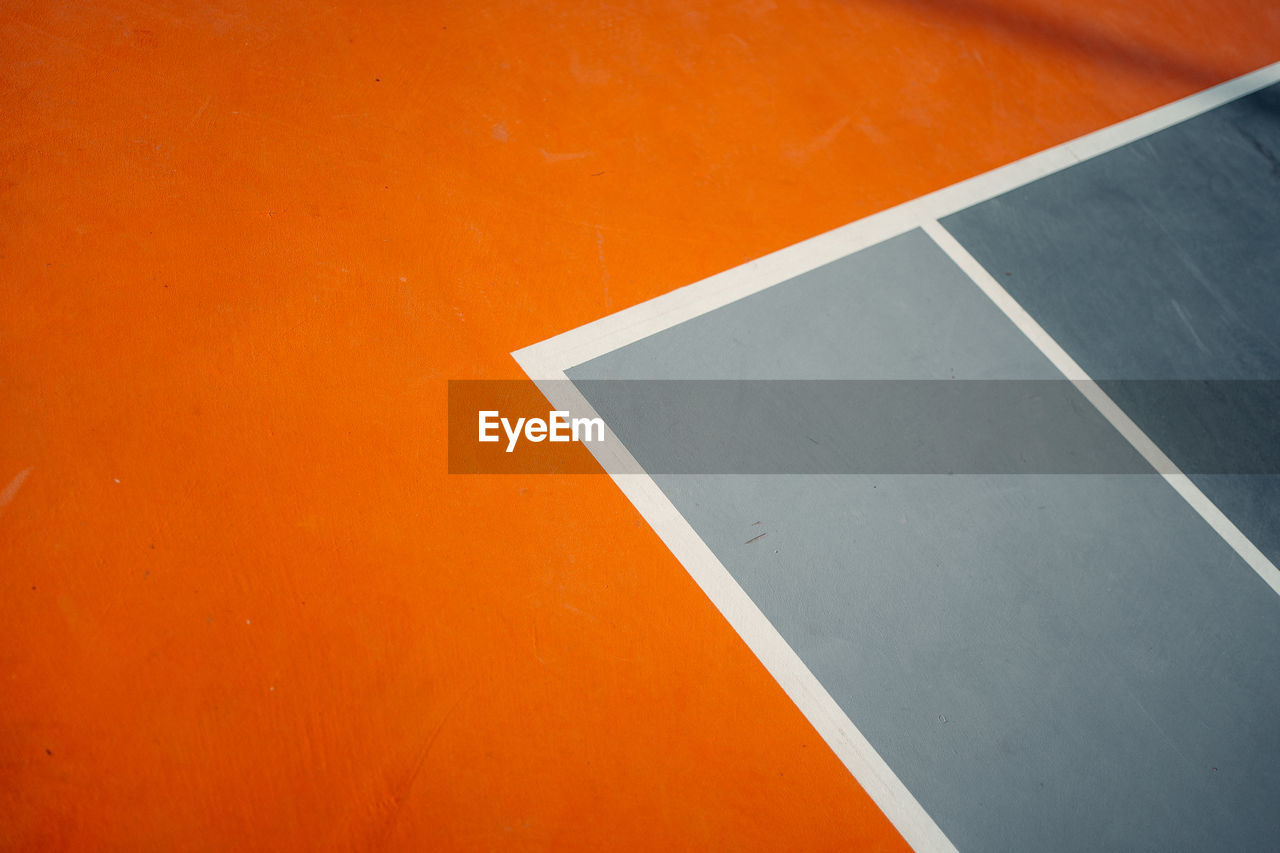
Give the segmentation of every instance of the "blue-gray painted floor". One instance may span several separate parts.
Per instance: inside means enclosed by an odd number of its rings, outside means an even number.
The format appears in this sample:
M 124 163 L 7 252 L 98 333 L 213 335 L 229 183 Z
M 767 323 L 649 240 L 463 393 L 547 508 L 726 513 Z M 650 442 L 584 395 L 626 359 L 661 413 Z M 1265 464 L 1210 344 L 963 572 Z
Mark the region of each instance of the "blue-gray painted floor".
M 1280 598 L 1160 476 L 1133 472 L 1131 448 L 1083 405 L 1066 410 L 1099 457 L 1125 461 L 1102 473 L 656 474 L 654 479 L 954 843 L 962 850 L 1075 850 L 1280 849 Z M 1178 463 L 1198 456 L 1196 483 L 1273 560 L 1280 559 L 1280 479 L 1248 463 L 1278 442 L 1274 384 L 1280 375 L 1280 90 L 1274 87 L 954 215 L 942 223 L 1117 402 Z M 902 235 L 569 370 L 647 471 L 680 471 L 671 422 L 685 435 L 725 429 L 691 397 L 663 417 L 638 418 L 621 387 L 587 380 L 721 379 L 1038 380 L 1058 378 L 1056 370 L 922 231 Z M 1252 392 L 1214 396 L 1211 412 L 1135 380 L 1170 380 L 1193 391 L 1198 380 L 1235 380 Z M 1220 445 L 1222 464 L 1203 463 L 1203 449 Z M 790 406 L 788 423 L 819 415 Z

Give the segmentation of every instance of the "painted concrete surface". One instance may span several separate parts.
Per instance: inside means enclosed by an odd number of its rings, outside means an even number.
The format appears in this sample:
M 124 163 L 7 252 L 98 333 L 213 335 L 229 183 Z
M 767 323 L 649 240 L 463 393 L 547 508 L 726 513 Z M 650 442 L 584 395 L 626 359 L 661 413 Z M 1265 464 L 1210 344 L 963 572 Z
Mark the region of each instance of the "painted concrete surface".
M 1274 86 L 945 219 L 943 224 L 970 251 L 1172 459 L 1195 475 L 1195 482 L 1273 562 L 1280 560 L 1280 479 L 1274 476 L 1274 449 L 1280 445 L 1280 207 L 1280 87 Z M 1189 380 L 1240 380 L 1239 391 L 1203 393 Z M 1173 396 L 1157 385 L 1132 380 L 1187 380 Z
M 954 843 L 974 850 L 1257 849 L 1280 841 L 1280 734 L 1276 709 L 1280 707 L 1280 600 L 1157 475 L 1075 476 L 815 476 L 655 476 L 655 480 Z M 833 378 L 1046 377 L 1053 368 L 923 234 L 911 232 L 569 370 L 589 397 L 595 379 L 829 377 Z M 592 402 L 651 471 L 663 468 L 662 423 L 627 421 L 608 397 Z M 1097 442 L 1124 444 L 1119 435 L 1098 433 Z
M 984 0 L 970 3 L 802 2 L 297 3 L 290 0 L 176 0 L 169 2 L 14 0 L 1 8 L 0 415 L 0 848 L 19 850 L 556 850 L 903 850 L 902 839 L 617 487 L 605 477 L 450 476 L 446 456 L 447 379 L 524 379 L 510 351 L 1280 59 L 1280 16 L 1253 0 Z

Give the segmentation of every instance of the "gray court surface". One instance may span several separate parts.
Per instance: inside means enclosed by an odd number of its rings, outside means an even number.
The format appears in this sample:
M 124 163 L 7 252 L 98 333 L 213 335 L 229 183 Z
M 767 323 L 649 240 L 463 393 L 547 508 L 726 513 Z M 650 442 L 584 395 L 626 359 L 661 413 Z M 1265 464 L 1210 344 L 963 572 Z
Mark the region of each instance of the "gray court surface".
M 1280 563 L 1280 477 L 1258 474 L 1271 465 L 1250 466 L 1250 460 L 1280 447 L 1280 287 L 1280 86 L 1273 86 L 1164 131 L 944 219 L 942 223 L 1093 379 L 1101 380 L 1110 395 L 1176 463 L 1192 474 L 1198 486 L 1274 563 Z M 1200 393 L 1188 380 L 1237 380 L 1234 393 Z M 1189 461 L 1208 450 L 1235 456 L 1215 472 Z M 1170 397 L 1170 388 L 1131 380 L 1183 380 Z
M 1153 473 L 1069 474 L 818 474 L 654 474 L 657 483 L 956 846 L 963 850 L 1125 850 L 1278 849 L 1280 843 L 1280 599 L 1161 478 Z M 667 456 L 678 452 L 666 418 L 639 418 L 606 380 L 732 379 L 1031 380 L 1059 378 L 1054 368 L 922 232 L 911 232 L 597 358 L 567 372 L 648 471 L 679 470 Z M 1064 409 L 1099 454 L 1127 460 L 1128 446 L 1083 405 Z M 701 403 L 695 396 L 669 417 L 695 432 Z

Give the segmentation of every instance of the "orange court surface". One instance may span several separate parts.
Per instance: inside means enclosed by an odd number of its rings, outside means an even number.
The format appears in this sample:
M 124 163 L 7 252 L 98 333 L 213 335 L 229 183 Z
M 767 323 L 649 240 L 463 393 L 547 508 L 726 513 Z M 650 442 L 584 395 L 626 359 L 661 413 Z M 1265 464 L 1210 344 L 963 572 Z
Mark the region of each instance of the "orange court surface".
M 1279 61 L 1280 5 L 1266 0 L 870 0 L 347 4 L 280 0 L 13 2 L 0 9 L 0 582 L 0 848 L 7 850 L 903 850 L 903 838 L 607 475 L 450 475 L 446 457 L 448 380 L 526 378 L 509 353 L 752 259 Z

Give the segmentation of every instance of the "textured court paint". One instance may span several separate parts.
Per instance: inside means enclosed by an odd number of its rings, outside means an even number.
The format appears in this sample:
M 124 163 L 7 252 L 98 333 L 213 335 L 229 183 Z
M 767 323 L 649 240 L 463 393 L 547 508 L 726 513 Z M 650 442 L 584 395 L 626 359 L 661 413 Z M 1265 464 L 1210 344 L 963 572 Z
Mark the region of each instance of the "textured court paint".
M 1280 841 L 1280 821 L 1272 805 L 1280 795 L 1280 681 L 1280 599 L 1163 480 L 1152 476 L 655 476 L 656 482 L 949 838 L 962 850 L 1265 849 Z M 571 379 L 847 377 L 851 378 L 1028 377 L 1054 372 L 1045 359 L 923 234 L 915 231 L 569 370 Z M 646 427 L 619 421 L 620 400 L 590 398 L 593 384 L 579 386 L 642 463 L 661 470 L 663 444 L 630 433 Z M 1117 432 L 1098 439 L 1131 450 Z
M 1165 386 L 1105 381 L 1132 379 L 1280 380 L 1280 209 L 1280 86 L 1273 86 L 1147 138 L 944 219 L 943 224 L 1003 286 L 1176 463 L 1201 471 L 1206 450 L 1220 444 L 1224 471 L 1241 470 L 1241 457 L 1259 456 L 1280 441 L 1280 401 L 1269 384 L 1256 393 L 1214 401 Z M 1256 475 L 1200 475 L 1192 480 L 1274 563 L 1280 559 L 1280 477 Z
M 32 471 L 0 516 L 0 673 L 0 846 L 19 849 L 901 849 L 895 833 L 608 479 L 449 479 L 443 430 L 447 378 L 519 378 L 508 353 L 518 347 L 1277 60 L 1280 16 L 1252 0 L 1003 0 L 928 6 L 890 2 L 306 4 L 286 0 L 15 2 L 0 10 L 0 414 L 0 477 Z

